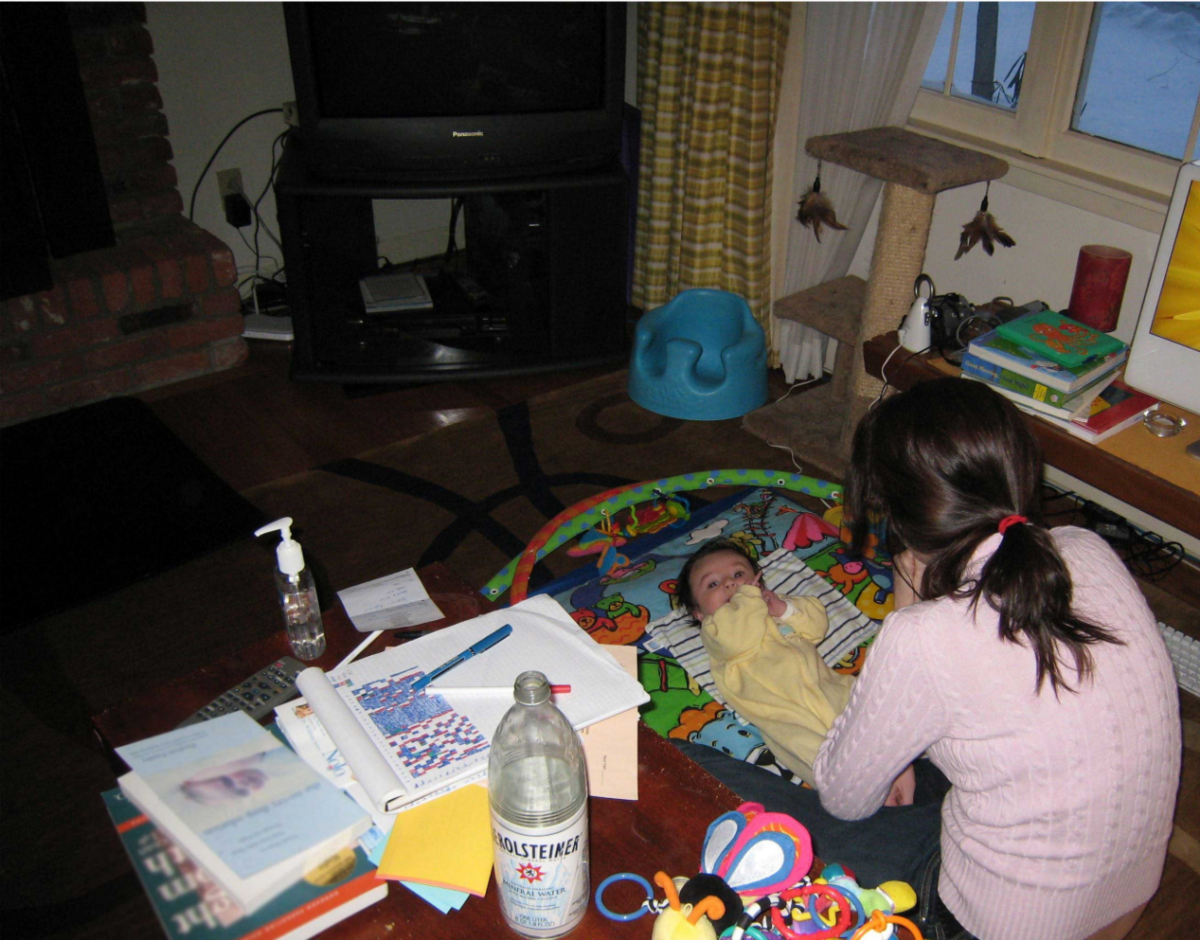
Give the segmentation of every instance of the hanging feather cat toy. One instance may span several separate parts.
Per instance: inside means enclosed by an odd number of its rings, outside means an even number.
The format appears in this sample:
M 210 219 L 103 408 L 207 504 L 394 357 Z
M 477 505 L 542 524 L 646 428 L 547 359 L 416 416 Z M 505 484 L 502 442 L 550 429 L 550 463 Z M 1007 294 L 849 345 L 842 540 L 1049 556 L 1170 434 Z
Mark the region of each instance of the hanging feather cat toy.
M 1006 247 L 1015 247 L 1015 240 L 1002 229 L 988 210 L 988 193 L 991 186 L 988 182 L 979 210 L 971 221 L 963 226 L 959 247 L 954 259 L 957 260 L 977 244 L 981 244 L 985 253 L 991 256 L 994 251 L 994 242 Z
M 835 211 L 828 197 L 821 193 L 821 181 L 820 176 L 821 164 L 819 160 L 816 178 L 810 190 L 801 197 L 796 218 L 806 227 L 811 227 L 819 244 L 823 225 L 836 230 L 846 230 L 846 226 L 838 222 Z

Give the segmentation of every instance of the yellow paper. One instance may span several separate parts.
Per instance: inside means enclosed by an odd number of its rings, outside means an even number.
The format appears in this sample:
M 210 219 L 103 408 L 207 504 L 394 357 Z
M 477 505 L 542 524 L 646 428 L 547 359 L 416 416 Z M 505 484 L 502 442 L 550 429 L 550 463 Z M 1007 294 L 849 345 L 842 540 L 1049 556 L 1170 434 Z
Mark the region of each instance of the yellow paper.
M 397 815 L 377 872 L 377 877 L 423 883 L 484 896 L 490 879 L 493 856 L 487 787 L 471 784 Z

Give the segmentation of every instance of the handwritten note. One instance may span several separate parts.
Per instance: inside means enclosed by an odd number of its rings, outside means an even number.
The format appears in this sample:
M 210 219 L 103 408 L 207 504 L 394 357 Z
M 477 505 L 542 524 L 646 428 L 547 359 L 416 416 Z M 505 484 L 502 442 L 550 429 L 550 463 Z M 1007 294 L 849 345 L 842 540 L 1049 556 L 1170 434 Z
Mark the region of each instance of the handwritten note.
M 444 615 L 430 598 L 414 569 L 410 568 L 337 592 L 346 611 L 357 630 L 365 633 L 413 626 L 441 619 Z

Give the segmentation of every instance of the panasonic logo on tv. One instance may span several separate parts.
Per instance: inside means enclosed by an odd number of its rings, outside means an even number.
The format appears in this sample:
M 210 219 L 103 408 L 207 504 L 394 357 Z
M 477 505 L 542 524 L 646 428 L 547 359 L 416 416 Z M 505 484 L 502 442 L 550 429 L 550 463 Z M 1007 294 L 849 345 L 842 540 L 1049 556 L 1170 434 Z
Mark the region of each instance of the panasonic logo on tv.
M 452 138 L 463 138 L 484 137 L 484 132 L 480 130 L 478 131 L 472 131 L 468 132 L 460 131 L 452 131 Z

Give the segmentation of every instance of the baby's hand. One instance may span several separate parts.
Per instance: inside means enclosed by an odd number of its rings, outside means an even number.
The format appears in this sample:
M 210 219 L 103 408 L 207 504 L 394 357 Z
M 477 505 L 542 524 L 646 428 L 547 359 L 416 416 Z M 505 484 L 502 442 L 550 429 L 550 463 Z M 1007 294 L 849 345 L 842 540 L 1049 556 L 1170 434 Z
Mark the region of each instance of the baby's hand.
M 769 615 L 774 618 L 778 618 L 784 615 L 787 610 L 787 603 L 781 599 L 772 591 L 763 586 L 762 581 L 763 574 L 760 570 L 749 584 L 759 588 L 762 596 L 767 605 Z
M 762 587 L 762 595 L 767 605 L 769 615 L 774 618 L 782 617 L 786 612 L 788 604 L 772 591 Z
M 884 803 L 885 807 L 905 806 L 912 805 L 915 791 L 915 772 L 911 763 L 896 779 L 893 783 L 890 791 Z

